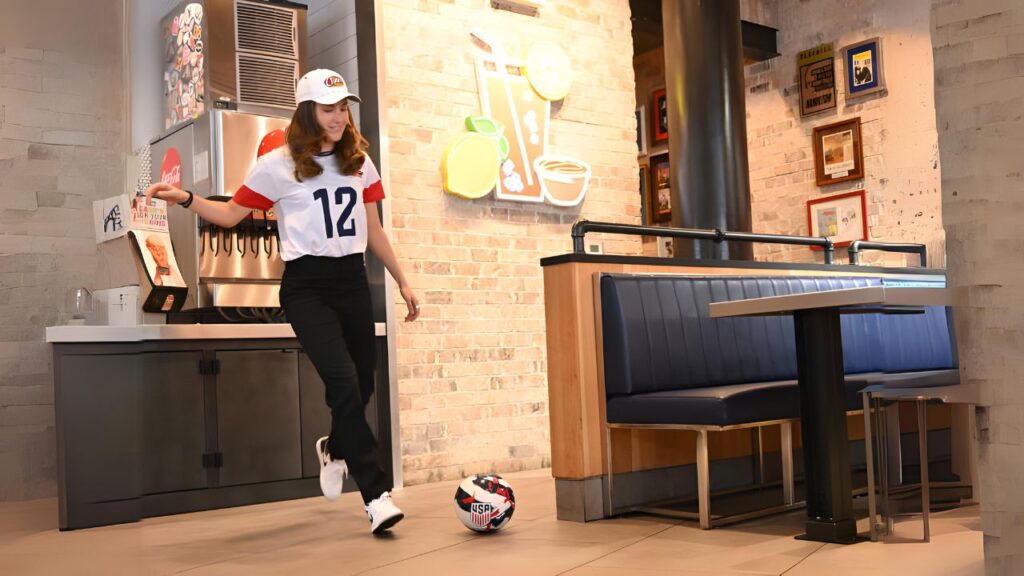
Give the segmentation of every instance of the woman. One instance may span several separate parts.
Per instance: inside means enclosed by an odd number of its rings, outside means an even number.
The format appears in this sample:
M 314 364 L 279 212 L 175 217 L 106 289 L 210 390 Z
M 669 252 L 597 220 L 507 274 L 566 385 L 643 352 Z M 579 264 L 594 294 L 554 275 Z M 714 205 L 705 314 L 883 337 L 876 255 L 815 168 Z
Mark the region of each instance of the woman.
M 359 486 L 374 535 L 388 529 L 403 518 L 402 512 L 391 502 L 386 475 L 379 465 L 377 445 L 365 417 L 365 406 L 372 394 L 375 358 L 374 325 L 363 254 L 368 244 L 396 280 L 409 311 L 404 320 L 413 321 L 419 316 L 419 301 L 406 280 L 379 219 L 376 202 L 385 196 L 376 168 L 366 154 L 366 142 L 352 122 L 348 101 L 360 99 L 349 92 L 342 77 L 331 70 L 317 69 L 300 78 L 296 91 L 297 106 L 287 133 L 287 145 L 261 156 L 244 184 L 228 202 L 213 202 L 161 182 L 146 189 L 145 195 L 177 203 L 199 214 L 204 220 L 226 228 L 233 227 L 254 209 L 276 208 L 284 267 L 280 296 L 281 305 L 299 340 L 326 385 L 326 401 L 332 412 L 331 434 L 318 441 L 316 447 L 321 466 L 320 479 L 325 498 L 332 501 L 341 494 L 343 480 L 349 470 Z

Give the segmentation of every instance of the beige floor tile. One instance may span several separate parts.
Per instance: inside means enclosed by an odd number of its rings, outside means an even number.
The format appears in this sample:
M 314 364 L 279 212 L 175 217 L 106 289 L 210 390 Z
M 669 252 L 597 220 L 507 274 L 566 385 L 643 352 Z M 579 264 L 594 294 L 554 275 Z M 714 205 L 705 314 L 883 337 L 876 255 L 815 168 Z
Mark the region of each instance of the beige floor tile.
M 491 576 L 540 576 L 560 574 L 598 558 L 616 550 L 618 544 L 572 543 L 535 540 L 525 541 L 514 541 L 497 533 L 475 538 L 456 546 L 448 548 L 366 572 L 367 576 L 443 575 L 448 576 L 477 576 L 482 573 Z
M 654 570 L 632 567 L 628 568 L 618 567 L 598 567 L 590 565 L 586 565 L 564 573 L 564 576 L 776 576 L 776 573 L 761 573 L 746 571 L 739 572 L 727 571 L 698 571 L 684 570 L 680 571 L 674 570 Z
M 786 573 L 786 576 L 817 576 L 823 574 L 831 576 L 861 576 L 865 574 L 880 575 L 981 576 L 985 575 L 981 535 L 976 532 L 963 531 L 934 536 L 929 544 L 916 542 L 898 543 L 864 542 L 849 546 L 827 545 Z
M 793 536 L 802 532 L 804 512 L 800 511 L 703 532 L 690 522 L 640 515 L 587 523 L 562 522 L 555 518 L 554 483 L 548 470 L 506 474 L 516 493 L 517 509 L 509 526 L 498 534 L 478 535 L 464 528 L 456 518 L 452 502 L 457 481 L 396 490 L 395 500 L 408 516 L 389 537 L 373 538 L 357 494 L 346 494 L 334 504 L 315 498 L 147 519 L 138 523 L 64 532 L 58 532 L 56 500 L 0 503 L 0 574 L 24 575 L 93 574 L 105 576 L 165 574 L 186 574 L 192 576 L 298 574 L 304 576 L 361 574 L 430 576 L 434 574 L 569 574 L 577 576 L 639 575 L 718 576 L 774 574 L 839 576 L 869 574 L 873 576 L 928 574 L 970 576 L 983 574 L 982 538 L 977 507 L 967 507 L 932 515 L 932 543 L 861 543 L 848 547 L 796 541 Z M 920 536 L 920 519 L 909 518 L 897 524 L 897 534 L 905 539 Z M 866 532 L 866 520 L 858 526 Z
M 555 542 L 609 544 L 634 542 L 669 529 L 676 525 L 674 521 L 662 518 L 646 517 L 620 518 L 610 519 L 597 522 L 583 523 L 560 521 L 554 516 L 529 521 L 513 519 L 505 530 L 503 537 L 509 540 L 520 541 L 542 540 Z
M 432 519 L 409 518 L 398 525 L 391 535 L 380 537 L 369 536 L 368 525 L 360 526 L 360 530 L 342 529 L 332 532 L 308 533 L 304 541 L 267 549 L 263 552 L 227 559 L 190 570 L 186 574 L 197 576 L 279 574 L 301 574 L 305 576 L 328 574 L 337 576 L 360 573 L 397 562 L 430 554 L 473 539 L 474 535 L 462 527 Z
M 728 529 L 711 530 L 721 537 L 721 542 L 716 542 L 713 536 L 709 537 L 706 532 L 677 527 L 654 535 L 639 542 L 595 561 L 594 566 L 629 568 L 637 566 L 655 570 L 720 572 L 735 571 L 745 571 L 778 574 L 792 567 L 819 548 L 822 544 L 795 540 L 790 536 L 772 536 L 729 533 Z M 690 541 L 687 536 L 697 537 Z

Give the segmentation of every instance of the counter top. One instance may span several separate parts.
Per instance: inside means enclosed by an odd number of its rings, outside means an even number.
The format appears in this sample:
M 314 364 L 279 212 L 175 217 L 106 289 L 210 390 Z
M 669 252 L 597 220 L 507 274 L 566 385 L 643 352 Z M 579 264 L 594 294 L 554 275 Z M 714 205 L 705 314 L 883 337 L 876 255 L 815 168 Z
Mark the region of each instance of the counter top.
M 50 343 L 129 342 L 160 340 L 212 340 L 295 338 L 295 335 L 289 323 L 281 324 L 181 324 L 159 325 L 117 326 L 96 326 L 82 325 L 54 326 L 46 328 L 46 341 Z M 386 336 L 386 324 L 377 322 L 375 326 L 376 336 Z

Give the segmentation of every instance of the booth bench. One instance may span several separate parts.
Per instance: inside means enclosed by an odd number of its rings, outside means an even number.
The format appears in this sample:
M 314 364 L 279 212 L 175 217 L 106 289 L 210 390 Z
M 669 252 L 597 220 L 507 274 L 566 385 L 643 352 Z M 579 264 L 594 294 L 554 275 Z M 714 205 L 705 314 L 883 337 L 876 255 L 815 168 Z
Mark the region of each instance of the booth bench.
M 893 280 L 879 276 L 717 276 L 628 274 L 601 274 L 599 282 L 607 444 L 606 508 L 609 516 L 619 512 L 613 499 L 612 428 L 655 428 L 697 431 L 696 453 L 698 513 L 673 512 L 681 517 L 695 517 L 706 528 L 795 507 L 791 425 L 801 417 L 793 320 L 788 316 L 749 317 L 710 319 L 707 306 L 715 302 L 893 284 Z M 902 314 L 861 313 L 841 317 L 846 409 L 854 412 L 863 408 L 859 392 L 867 386 L 895 380 L 915 382 L 915 388 L 955 384 L 959 378 L 955 365 L 955 343 L 951 319 L 946 307 L 932 306 Z M 740 515 L 712 517 L 710 507 L 710 482 L 708 432 L 760 427 L 781 425 L 783 505 Z M 632 510 L 648 510 L 648 506 L 631 506 Z

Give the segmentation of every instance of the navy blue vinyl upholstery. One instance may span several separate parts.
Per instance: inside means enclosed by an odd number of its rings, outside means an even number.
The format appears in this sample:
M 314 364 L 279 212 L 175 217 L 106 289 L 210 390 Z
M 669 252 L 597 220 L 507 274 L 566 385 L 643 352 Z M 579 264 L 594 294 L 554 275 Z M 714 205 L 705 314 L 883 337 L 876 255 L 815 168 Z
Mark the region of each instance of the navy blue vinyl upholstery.
M 882 357 L 881 371 L 892 373 L 907 372 L 951 368 L 955 366 L 954 352 L 955 347 L 952 341 L 950 322 L 943 307 L 930 307 L 925 314 L 897 315 L 878 315 L 880 320 Z
M 761 277 L 602 275 L 601 290 L 605 378 L 608 422 L 725 425 L 799 417 L 799 401 L 793 320 L 790 315 L 713 319 L 708 316 L 708 304 L 713 302 L 877 285 L 883 281 L 876 277 Z M 860 406 L 858 391 L 869 383 L 887 379 L 886 373 L 952 369 L 954 353 L 945 308 L 933 306 L 923 314 L 847 314 L 841 320 L 848 410 Z

